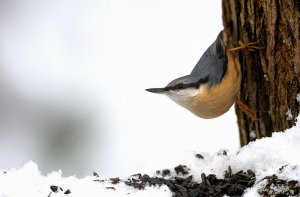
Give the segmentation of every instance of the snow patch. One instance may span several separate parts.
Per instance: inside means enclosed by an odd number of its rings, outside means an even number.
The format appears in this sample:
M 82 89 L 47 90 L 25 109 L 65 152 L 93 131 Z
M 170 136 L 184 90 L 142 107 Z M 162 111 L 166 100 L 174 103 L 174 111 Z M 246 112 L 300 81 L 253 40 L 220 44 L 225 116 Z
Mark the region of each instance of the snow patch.
M 249 136 L 251 140 L 257 139 L 256 138 L 256 132 L 253 130 L 250 131 L 250 136 Z
M 299 104 L 300 102 L 300 94 L 299 92 L 296 96 L 296 99 Z
M 293 119 L 293 115 L 292 114 L 291 109 L 288 109 L 287 113 L 286 111 L 286 120 L 292 120 Z

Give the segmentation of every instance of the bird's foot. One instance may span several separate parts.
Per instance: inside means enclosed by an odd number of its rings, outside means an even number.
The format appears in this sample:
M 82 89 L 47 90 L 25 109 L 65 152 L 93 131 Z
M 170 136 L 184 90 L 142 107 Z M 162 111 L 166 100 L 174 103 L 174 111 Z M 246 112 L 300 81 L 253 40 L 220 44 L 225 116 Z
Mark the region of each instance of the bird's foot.
M 256 117 L 254 112 L 249 106 L 245 104 L 241 101 L 238 99 L 237 98 L 235 102 L 244 113 L 253 120 L 256 120 Z
M 258 41 L 247 43 L 246 44 L 241 42 L 240 40 L 239 42 L 239 46 L 234 48 L 229 49 L 229 51 L 230 51 L 234 52 L 232 51 L 244 50 L 253 51 L 261 49 L 262 49 L 264 48 L 256 45 L 259 43 L 259 39 Z

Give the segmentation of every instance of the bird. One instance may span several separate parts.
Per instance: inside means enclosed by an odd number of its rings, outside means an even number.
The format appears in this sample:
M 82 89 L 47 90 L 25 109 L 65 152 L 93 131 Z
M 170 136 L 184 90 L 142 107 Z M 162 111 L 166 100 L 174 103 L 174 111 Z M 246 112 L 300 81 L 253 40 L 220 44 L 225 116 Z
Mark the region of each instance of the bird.
M 235 102 L 240 88 L 242 76 L 241 71 L 241 66 L 238 60 L 236 51 L 248 47 L 248 45 L 238 47 L 230 49 L 226 46 L 226 40 L 227 36 L 223 30 L 218 35 L 216 39 L 208 48 L 201 57 L 190 74 L 175 79 L 162 88 L 150 88 L 145 90 L 149 92 L 165 95 L 179 105 L 185 108 L 197 116 L 204 119 L 210 119 L 218 117 L 226 113 Z M 250 43 L 249 47 L 250 49 L 253 43 Z

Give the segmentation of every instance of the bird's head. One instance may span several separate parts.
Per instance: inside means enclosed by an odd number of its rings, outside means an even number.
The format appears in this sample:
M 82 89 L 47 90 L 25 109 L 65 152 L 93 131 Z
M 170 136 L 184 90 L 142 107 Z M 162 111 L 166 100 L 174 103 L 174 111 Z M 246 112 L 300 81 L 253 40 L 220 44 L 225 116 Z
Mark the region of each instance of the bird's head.
M 199 87 L 201 84 L 206 83 L 207 79 L 200 79 L 195 76 L 191 75 L 185 75 L 187 76 L 180 77 L 170 82 L 166 87 L 162 88 L 153 88 L 147 89 L 145 90 L 154 93 L 163 94 L 167 96 L 175 102 L 180 105 L 186 107 L 186 106 L 192 99 L 197 97 L 200 94 Z

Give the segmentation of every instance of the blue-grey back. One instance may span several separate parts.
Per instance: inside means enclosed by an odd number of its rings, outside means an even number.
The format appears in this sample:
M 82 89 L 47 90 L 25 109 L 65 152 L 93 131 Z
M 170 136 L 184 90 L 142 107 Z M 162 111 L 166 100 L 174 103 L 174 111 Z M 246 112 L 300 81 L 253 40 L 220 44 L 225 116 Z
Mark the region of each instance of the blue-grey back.
M 204 79 L 208 79 L 207 85 L 210 87 L 220 83 L 223 78 L 225 73 L 226 73 L 227 67 L 226 49 L 222 39 L 222 31 L 221 31 L 218 36 L 214 43 L 207 49 L 198 62 L 194 68 L 191 73 L 192 78 L 196 79 L 200 81 Z

